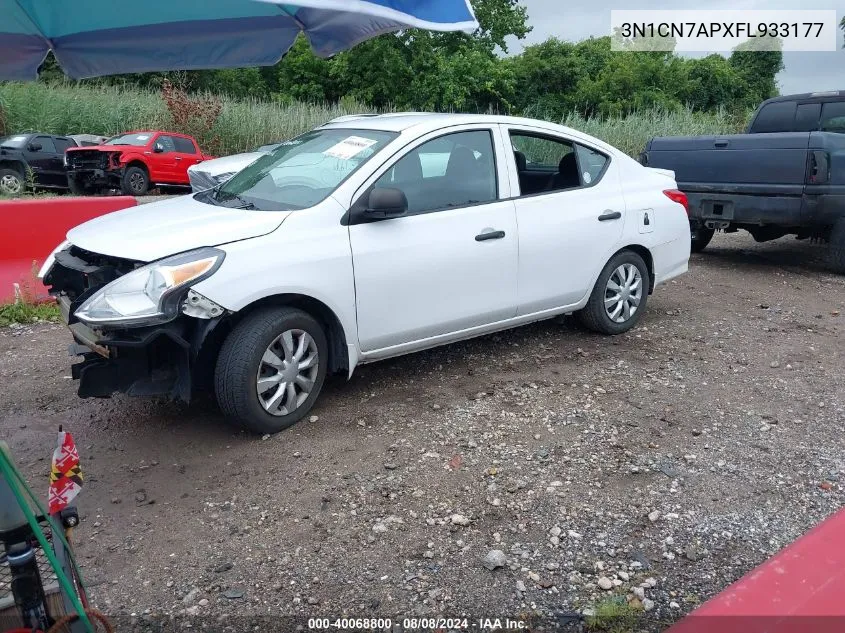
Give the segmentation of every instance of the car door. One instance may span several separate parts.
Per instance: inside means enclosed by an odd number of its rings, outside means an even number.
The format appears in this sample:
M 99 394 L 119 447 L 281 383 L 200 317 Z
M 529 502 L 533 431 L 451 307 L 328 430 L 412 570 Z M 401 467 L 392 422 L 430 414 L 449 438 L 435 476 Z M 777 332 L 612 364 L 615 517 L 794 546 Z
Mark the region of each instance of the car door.
M 616 167 L 608 155 L 579 141 L 575 141 L 538 128 L 506 126 L 513 152 L 508 158 L 518 182 L 513 184 L 519 236 L 518 316 L 528 315 L 578 303 L 590 290 L 594 277 L 612 254 L 622 236 L 626 208 Z M 649 218 L 647 226 L 652 226 L 653 219 Z
M 202 161 L 202 157 L 192 140 L 186 137 L 172 136 L 176 149 L 174 157 L 175 165 L 175 179 L 171 182 L 189 185 L 188 171 L 189 167 Z
M 424 347 L 441 337 L 512 318 L 516 314 L 517 229 L 513 202 L 506 200 L 509 190 L 506 168 L 494 148 L 501 150 L 502 140 L 495 126 L 462 126 L 422 137 L 379 171 L 361 188 L 354 205 L 365 205 L 372 191 L 381 188 L 400 189 L 408 199 L 408 212 L 402 217 L 349 225 L 355 279 L 359 344 L 364 353 L 410 345 Z
M 60 157 L 57 161 L 57 152 L 51 136 L 34 136 L 28 143 L 26 149 L 26 160 L 33 173 L 36 185 L 48 187 L 60 186 L 60 176 L 64 176 L 64 168 Z
M 170 183 L 179 181 L 179 165 L 181 161 L 177 161 L 177 155 L 174 137 L 160 133 L 155 139 L 152 144 L 152 152 L 148 159 L 151 183 Z

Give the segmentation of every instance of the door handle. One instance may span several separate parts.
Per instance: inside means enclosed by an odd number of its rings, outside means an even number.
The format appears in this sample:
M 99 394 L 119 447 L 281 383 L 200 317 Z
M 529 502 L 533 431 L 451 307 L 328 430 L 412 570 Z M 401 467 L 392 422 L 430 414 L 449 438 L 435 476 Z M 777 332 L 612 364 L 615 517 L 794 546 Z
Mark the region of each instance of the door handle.
M 480 234 L 475 237 L 475 241 L 480 242 L 490 240 L 495 240 L 504 238 L 506 234 L 504 231 L 488 231 Z
M 598 217 L 598 220 L 602 222 L 607 221 L 613 220 L 620 219 L 622 216 L 621 212 L 614 212 L 609 210 L 604 213 Z
M 177 156 L 173 158 L 177 161 L 181 161 L 182 159 L 182 157 Z
M 720 148 L 725 148 L 729 146 L 729 141 L 716 141 L 714 144 L 715 147 Z

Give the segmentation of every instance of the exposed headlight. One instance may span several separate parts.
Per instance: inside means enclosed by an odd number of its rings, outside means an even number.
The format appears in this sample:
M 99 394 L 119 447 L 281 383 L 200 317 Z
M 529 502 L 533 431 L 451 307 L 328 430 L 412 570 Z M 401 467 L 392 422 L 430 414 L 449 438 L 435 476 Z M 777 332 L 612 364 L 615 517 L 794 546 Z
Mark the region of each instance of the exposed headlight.
M 39 271 L 37 276 L 39 280 L 43 280 L 49 272 L 55 262 L 55 254 L 70 246 L 70 241 L 65 240 L 54 249 L 47 258 Z
M 212 176 L 212 179 L 218 184 L 224 183 L 233 177 L 237 172 L 228 172 Z
M 139 268 L 113 281 L 95 293 L 76 310 L 75 315 L 80 321 L 90 325 L 148 325 L 170 321 L 178 315 L 181 301 L 190 284 L 195 283 L 212 275 L 221 265 L 225 256 L 222 250 L 211 248 L 203 248 L 166 258 Z

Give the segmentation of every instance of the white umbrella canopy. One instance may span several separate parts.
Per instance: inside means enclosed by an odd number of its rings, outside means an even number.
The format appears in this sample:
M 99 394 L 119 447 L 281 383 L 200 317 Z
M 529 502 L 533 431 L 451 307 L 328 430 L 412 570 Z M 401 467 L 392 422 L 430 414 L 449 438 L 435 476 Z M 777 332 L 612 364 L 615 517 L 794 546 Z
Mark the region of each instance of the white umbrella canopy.
M 0 80 L 35 80 L 39 67 L 51 49 L 66 74 L 75 79 L 123 73 L 274 65 L 286 54 L 300 33 L 304 33 L 317 55 L 328 57 L 382 33 L 412 28 L 440 31 L 472 31 L 479 27 L 468 0 L 295 0 L 289 3 L 276 0 L 146 0 L 142 3 L 128 3 L 113 0 L 0 0 Z

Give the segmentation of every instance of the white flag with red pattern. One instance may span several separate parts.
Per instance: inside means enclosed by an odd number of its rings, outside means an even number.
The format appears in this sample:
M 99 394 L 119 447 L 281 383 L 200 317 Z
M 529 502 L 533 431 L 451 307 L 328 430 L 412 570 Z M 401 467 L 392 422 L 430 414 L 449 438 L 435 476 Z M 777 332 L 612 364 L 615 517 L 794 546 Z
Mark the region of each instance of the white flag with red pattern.
M 58 433 L 58 445 L 53 454 L 50 478 L 49 497 L 49 507 L 48 511 L 51 515 L 59 512 L 68 506 L 81 490 L 83 480 L 78 451 L 71 434 L 60 429 Z

